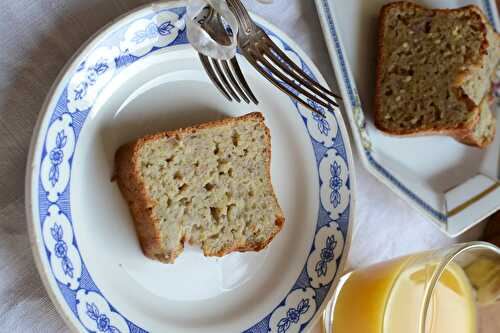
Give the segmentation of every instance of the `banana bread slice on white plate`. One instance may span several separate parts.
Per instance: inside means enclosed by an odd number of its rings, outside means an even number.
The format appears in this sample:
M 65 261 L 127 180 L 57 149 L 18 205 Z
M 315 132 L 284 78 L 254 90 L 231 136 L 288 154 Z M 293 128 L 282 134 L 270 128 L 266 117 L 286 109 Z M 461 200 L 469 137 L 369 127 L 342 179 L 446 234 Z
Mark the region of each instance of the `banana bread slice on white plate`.
M 222 256 L 234 251 L 258 251 L 266 247 L 284 225 L 284 217 L 273 190 L 270 174 L 271 146 L 270 133 L 264 122 L 264 117 L 259 113 L 251 113 L 241 117 L 225 119 L 178 130 L 160 133 L 142 138 L 118 148 L 115 158 L 116 178 L 120 189 L 129 206 L 143 251 L 147 257 L 171 264 L 183 250 L 185 242 L 201 247 L 206 256 Z

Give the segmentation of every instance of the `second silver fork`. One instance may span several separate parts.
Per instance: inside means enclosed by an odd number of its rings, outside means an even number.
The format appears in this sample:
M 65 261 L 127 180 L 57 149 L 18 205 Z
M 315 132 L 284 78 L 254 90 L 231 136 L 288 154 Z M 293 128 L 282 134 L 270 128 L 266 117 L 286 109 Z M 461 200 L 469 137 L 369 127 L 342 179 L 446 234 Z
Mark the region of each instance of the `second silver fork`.
M 241 102 L 242 99 L 247 103 L 253 102 L 255 104 L 259 103 L 246 81 L 235 56 L 229 60 L 222 60 L 211 58 L 199 53 L 200 59 L 204 68 L 212 82 L 218 89 L 229 101 L 234 101 Z M 228 34 L 232 32 L 227 31 L 222 21 L 220 16 L 212 7 L 208 7 L 207 16 L 198 20 L 202 28 L 217 42 L 222 45 L 228 45 L 231 43 Z
M 242 54 L 250 63 L 255 69 L 275 86 L 304 106 L 312 111 L 322 113 L 310 104 L 309 101 L 314 102 L 329 110 L 338 105 L 334 98 L 341 98 L 317 82 L 306 73 L 285 54 L 271 39 L 262 28 L 259 27 L 251 18 L 249 14 L 240 0 L 226 0 L 229 7 L 236 17 L 239 24 L 239 30 L 237 38 L 239 48 Z

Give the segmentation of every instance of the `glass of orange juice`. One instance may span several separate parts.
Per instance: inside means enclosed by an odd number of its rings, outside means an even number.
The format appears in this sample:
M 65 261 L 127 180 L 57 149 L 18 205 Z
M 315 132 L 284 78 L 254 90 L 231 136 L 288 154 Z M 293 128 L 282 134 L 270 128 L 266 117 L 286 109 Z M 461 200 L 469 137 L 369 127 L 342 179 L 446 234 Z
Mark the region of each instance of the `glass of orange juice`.
M 328 305 L 323 315 L 324 332 L 329 333 L 480 333 L 500 333 L 500 249 L 494 245 L 483 242 L 473 242 L 454 246 L 450 248 L 425 252 L 399 258 L 350 272 L 342 277 L 333 298 Z

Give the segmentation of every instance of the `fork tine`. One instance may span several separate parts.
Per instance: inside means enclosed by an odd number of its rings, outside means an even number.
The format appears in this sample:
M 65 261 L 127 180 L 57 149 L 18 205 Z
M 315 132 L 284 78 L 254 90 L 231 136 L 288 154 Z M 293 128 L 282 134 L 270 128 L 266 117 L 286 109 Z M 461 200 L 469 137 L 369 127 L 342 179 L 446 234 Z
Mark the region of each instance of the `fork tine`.
M 212 82 L 225 97 L 230 101 L 232 101 L 232 100 L 231 96 L 227 92 L 214 71 L 212 66 L 209 61 L 208 57 L 200 53 L 199 52 L 199 57 L 201 61 L 204 68 Z
M 326 102 L 318 98 L 303 88 L 278 70 L 268 61 L 263 57 L 258 58 L 254 57 L 253 58 L 256 62 L 256 63 L 260 62 L 265 67 L 274 75 L 283 81 L 295 90 L 312 100 L 326 108 L 331 110 L 331 106 Z M 269 76 L 274 78 L 273 76 L 268 74 Z M 336 103 L 333 105 L 338 106 Z M 265 72 L 263 68 L 261 69 Z
M 211 58 L 212 62 L 212 64 L 214 67 L 218 75 L 224 86 L 229 92 L 234 99 L 235 100 L 240 104 L 241 100 L 236 93 L 232 87 L 229 83 L 221 68 L 219 63 L 217 59 L 215 59 Z
M 250 52 L 248 54 L 247 60 L 254 66 L 255 70 L 256 69 L 274 85 L 279 89 L 289 96 L 292 97 L 304 106 L 310 110 L 318 113 L 322 115 L 319 111 L 313 108 L 299 96 L 292 93 L 284 86 L 272 75 L 263 69 L 263 67 L 259 65 L 257 61 Z M 326 107 L 328 110 L 331 107 L 327 105 L 325 106 L 325 103 L 312 96 L 310 99 L 321 105 Z
M 286 74 L 290 75 L 294 79 L 301 83 L 302 86 L 304 86 L 320 97 L 324 100 L 338 107 L 338 104 L 330 97 L 321 91 L 323 90 L 317 88 L 317 85 L 313 84 L 310 80 L 306 80 L 303 76 L 299 75 L 293 70 L 288 67 L 270 50 L 266 48 L 261 49 L 268 58 Z
M 307 81 L 318 89 L 336 98 L 341 99 L 341 97 L 318 83 L 317 81 L 312 78 L 306 73 L 287 56 L 267 35 L 264 39 L 267 45 L 271 47 L 272 51 L 273 51 L 287 63 L 297 74 L 301 74 Z
M 250 98 L 255 105 L 258 105 L 259 103 L 249 86 L 242 72 L 238 62 L 235 55 L 235 57 L 231 58 L 230 61 L 231 65 L 233 69 L 236 74 L 238 81 L 245 91 L 246 95 Z
M 250 104 L 250 100 L 248 98 L 242 90 L 240 86 L 236 80 L 232 72 L 229 67 L 229 64 L 227 60 L 222 60 L 221 62 L 225 73 L 231 82 L 233 86 L 237 91 L 242 99 L 248 104 Z

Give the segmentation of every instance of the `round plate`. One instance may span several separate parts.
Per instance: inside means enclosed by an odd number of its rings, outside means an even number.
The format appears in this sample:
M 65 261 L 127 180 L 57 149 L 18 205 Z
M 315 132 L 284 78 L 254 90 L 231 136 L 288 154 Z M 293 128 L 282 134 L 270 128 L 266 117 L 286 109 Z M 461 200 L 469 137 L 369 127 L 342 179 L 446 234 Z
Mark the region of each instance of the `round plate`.
M 80 331 L 105 332 L 293 332 L 306 331 L 322 311 L 336 284 L 347 255 L 353 220 L 353 164 L 345 126 L 338 110 L 331 114 L 312 103 L 325 117 L 311 113 L 277 90 L 257 73 L 242 57 L 238 58 L 249 84 L 260 102 L 259 106 L 229 103 L 221 96 L 205 74 L 196 53 L 187 42 L 184 17 L 186 9 L 181 2 L 169 1 L 144 7 L 127 14 L 101 31 L 75 56 L 61 73 L 48 96 L 34 133 L 27 170 L 26 193 L 30 231 L 36 263 L 49 294 L 69 326 Z M 142 255 L 127 206 L 112 178 L 114 153 L 121 144 L 143 135 L 251 112 L 257 110 L 264 114 L 272 136 L 272 181 L 286 218 L 285 227 L 267 249 L 258 253 L 234 253 L 222 258 L 204 258 L 199 249 L 187 248 L 172 266 L 153 261 Z M 302 51 L 280 31 L 268 23 L 256 18 L 273 39 L 304 70 L 324 83 L 323 78 Z

